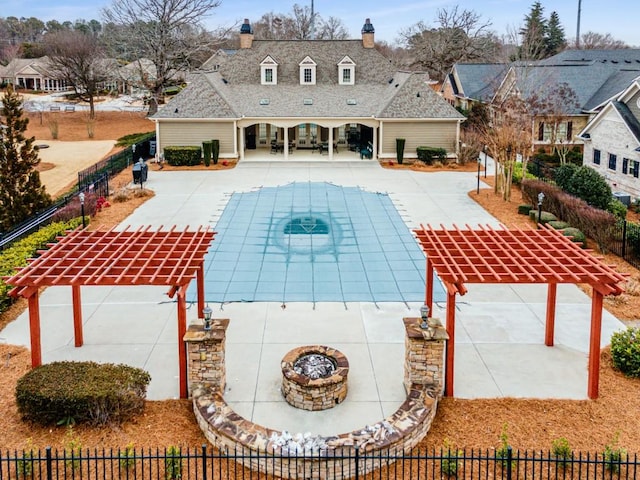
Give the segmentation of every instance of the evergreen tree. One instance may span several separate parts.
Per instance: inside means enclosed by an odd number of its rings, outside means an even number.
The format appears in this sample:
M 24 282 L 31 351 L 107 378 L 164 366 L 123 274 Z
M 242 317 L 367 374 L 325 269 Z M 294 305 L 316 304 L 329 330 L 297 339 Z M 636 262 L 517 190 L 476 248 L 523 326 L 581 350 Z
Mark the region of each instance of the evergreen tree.
M 2 100 L 5 125 L 1 128 L 0 137 L 0 231 L 7 231 L 22 221 L 51 204 L 51 199 L 41 184 L 39 174 L 35 168 L 39 164 L 38 147 L 33 145 L 35 137 L 25 138 L 24 133 L 27 127 L 28 119 L 23 117 L 23 113 L 20 96 L 9 85 Z
M 546 52 L 547 22 L 543 15 L 544 9 L 540 2 L 536 1 L 532 6 L 529 14 L 525 18 L 525 25 L 519 32 L 522 38 L 521 46 L 519 48 L 518 57 L 522 60 L 537 60 L 545 57 Z
M 547 27 L 546 44 L 546 55 L 547 57 L 555 55 L 561 52 L 567 45 L 564 29 L 561 24 L 558 14 L 554 11 L 550 16 Z

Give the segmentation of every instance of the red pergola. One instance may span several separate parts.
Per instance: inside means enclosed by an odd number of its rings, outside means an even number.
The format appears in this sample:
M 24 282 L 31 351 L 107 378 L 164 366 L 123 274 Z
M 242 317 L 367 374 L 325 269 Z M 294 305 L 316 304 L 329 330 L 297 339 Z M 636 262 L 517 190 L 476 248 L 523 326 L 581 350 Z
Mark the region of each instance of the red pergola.
M 422 226 L 414 231 L 426 254 L 426 304 L 432 312 L 433 294 L 433 274 L 435 270 L 446 288 L 447 295 L 446 314 L 446 327 L 449 337 L 446 355 L 445 395 L 453 397 L 455 336 L 455 294 L 464 295 L 467 291 L 465 284 L 472 283 L 532 283 L 548 285 L 545 336 L 545 344 L 553 347 L 556 295 L 557 283 L 588 284 L 593 288 L 592 299 L 588 378 L 588 397 L 594 399 L 598 397 L 600 348 L 603 295 L 619 295 L 623 290 L 619 284 L 626 278 L 554 229 L 526 230 L 495 229 L 489 226 L 481 226 L 475 230 L 467 225 L 463 230 L 456 226 L 452 229 L 426 227 Z
M 6 280 L 6 284 L 14 286 L 9 295 L 28 298 L 32 367 L 42 364 L 40 334 L 39 289 L 43 287 L 68 285 L 72 286 L 72 297 L 75 347 L 83 346 L 81 286 L 130 286 L 151 285 L 171 287 L 167 294 L 171 297 L 177 295 L 178 347 L 180 370 L 180 398 L 187 398 L 186 353 L 183 337 L 186 331 L 186 290 L 192 279 L 197 278 L 198 315 L 201 316 L 204 305 L 204 258 L 215 233 L 208 228 L 200 228 L 195 232 L 177 231 L 175 226 L 169 230 L 151 231 L 151 226 L 130 230 L 102 230 L 90 231 L 77 229 L 62 237 L 47 250 L 39 252 L 40 256 L 31 260 L 28 265 Z

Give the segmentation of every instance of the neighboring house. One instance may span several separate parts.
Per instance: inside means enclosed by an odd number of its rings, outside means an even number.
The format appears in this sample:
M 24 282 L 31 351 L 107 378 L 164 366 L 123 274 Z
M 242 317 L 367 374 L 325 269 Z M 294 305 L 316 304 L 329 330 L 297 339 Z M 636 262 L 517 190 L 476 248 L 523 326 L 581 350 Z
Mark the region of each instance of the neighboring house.
M 510 95 L 516 95 L 522 98 L 537 101 L 553 98 L 558 92 L 561 85 L 565 84 L 573 92 L 575 101 L 574 105 L 558 105 L 556 111 L 532 118 L 533 148 L 536 151 L 540 149 L 549 150 L 553 147 L 552 143 L 582 147 L 582 140 L 576 136 L 607 102 L 618 95 L 628 86 L 632 79 L 640 75 L 640 50 L 568 50 L 542 61 L 527 63 L 515 63 L 508 70 L 492 101 L 494 107 Z
M 50 73 L 49 62 L 49 58 L 45 56 L 34 59 L 28 59 L 16 58 L 12 60 L 5 66 L 0 66 L 0 83 L 6 83 L 14 85 L 15 87 L 29 90 L 52 91 L 62 91 L 67 90 L 66 83 L 62 80 L 56 79 L 54 75 Z
M 221 157 L 244 159 L 245 149 L 269 149 L 278 144 L 287 145 L 293 148 L 315 148 L 319 145 L 334 146 L 328 149 L 328 159 L 332 160 L 335 150 L 356 149 L 369 145 L 375 157 L 392 159 L 396 157 L 396 138 L 405 138 L 405 158 L 416 158 L 416 146 L 442 147 L 454 158 L 459 140 L 459 124 L 465 119 L 428 85 L 428 75 L 395 70 L 390 61 L 374 48 L 374 29 L 368 18 L 362 30 L 362 40 L 307 40 L 289 41 L 255 40 L 248 20 L 241 26 L 240 47 L 237 51 L 219 51 L 206 62 L 201 70 L 190 75 L 187 87 L 154 115 L 159 146 L 200 145 L 204 140 L 219 139 Z M 284 147 L 283 156 L 288 159 L 290 149 Z
M 614 192 L 620 192 L 629 195 L 632 201 L 640 197 L 640 77 L 639 75 L 622 93 L 612 100 L 608 101 L 600 111 L 578 135 L 584 142 L 584 152 L 583 163 L 595 169 L 605 177 Z
M 495 94 L 496 88 L 500 85 L 509 66 L 505 64 L 497 64 L 493 63 L 489 64 L 477 63 L 478 64 L 458 63 L 452 67 L 450 72 L 445 79 L 440 89 L 441 95 L 453 106 L 462 110 L 470 110 L 473 105 L 479 103 L 489 103 Z

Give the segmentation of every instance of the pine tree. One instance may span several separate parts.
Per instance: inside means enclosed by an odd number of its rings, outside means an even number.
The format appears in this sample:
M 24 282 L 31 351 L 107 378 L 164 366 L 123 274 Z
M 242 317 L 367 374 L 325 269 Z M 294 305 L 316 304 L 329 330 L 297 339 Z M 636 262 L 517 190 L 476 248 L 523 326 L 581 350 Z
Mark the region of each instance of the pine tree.
M 543 15 L 544 9 L 540 2 L 536 1 L 532 6 L 529 15 L 525 16 L 525 25 L 519 32 L 522 38 L 522 42 L 519 48 L 519 59 L 524 60 L 537 60 L 545 57 L 546 50 L 547 22 Z
M 547 57 L 555 55 L 561 52 L 566 46 L 566 39 L 564 29 L 561 24 L 558 14 L 554 11 L 550 16 L 547 27 L 546 44 L 546 55 Z
M 35 168 L 39 164 L 38 147 L 34 145 L 34 137 L 26 138 L 24 134 L 28 124 L 28 119 L 23 117 L 23 112 L 21 104 L 21 98 L 9 85 L 2 100 L 5 123 L 0 134 L 0 231 L 7 231 L 24 220 L 51 204 L 51 199 L 41 184 L 39 174 Z

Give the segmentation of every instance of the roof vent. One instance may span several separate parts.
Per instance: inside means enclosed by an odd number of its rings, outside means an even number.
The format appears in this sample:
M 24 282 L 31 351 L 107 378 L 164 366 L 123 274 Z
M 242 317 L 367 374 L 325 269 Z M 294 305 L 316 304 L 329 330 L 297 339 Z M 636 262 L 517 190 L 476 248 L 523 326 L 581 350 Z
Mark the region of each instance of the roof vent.
M 357 105 L 357 100 L 355 99 L 347 99 L 346 103 L 348 104 L 346 105 Z
M 224 78 L 222 78 L 222 82 L 225 84 L 228 84 L 228 81 Z
M 306 105 L 313 105 L 313 99 L 309 98 L 305 98 L 304 100 L 303 98 L 303 104 Z
M 262 98 L 264 99 L 260 99 L 259 104 L 262 105 L 268 105 L 270 104 L 270 100 L 267 98 Z

